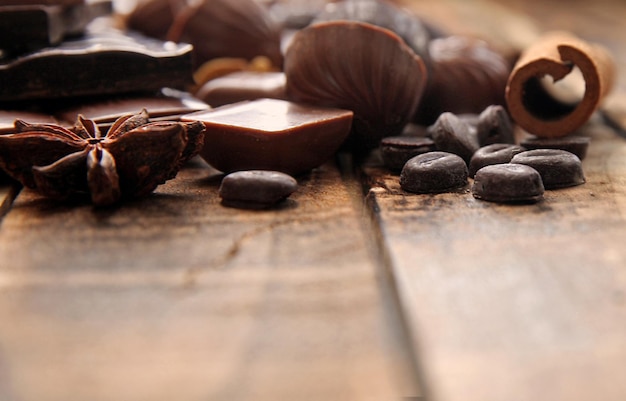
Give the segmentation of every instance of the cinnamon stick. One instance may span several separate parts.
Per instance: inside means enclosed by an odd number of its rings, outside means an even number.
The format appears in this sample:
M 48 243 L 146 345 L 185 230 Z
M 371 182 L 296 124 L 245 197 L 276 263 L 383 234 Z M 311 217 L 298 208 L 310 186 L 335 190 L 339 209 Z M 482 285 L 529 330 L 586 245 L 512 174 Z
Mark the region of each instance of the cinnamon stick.
M 606 94 L 610 91 L 615 79 L 615 66 L 609 53 L 602 46 L 588 43 L 566 32 L 552 32 L 544 36 L 522 53 L 509 78 L 505 95 L 509 111 L 513 119 L 523 128 L 530 133 L 540 137 L 561 137 L 573 132 L 584 124 L 598 107 Z M 578 67 L 584 80 L 584 95 L 578 103 L 565 103 L 552 97 L 542 85 L 540 79 L 548 74 L 557 82 L 572 72 L 574 65 Z

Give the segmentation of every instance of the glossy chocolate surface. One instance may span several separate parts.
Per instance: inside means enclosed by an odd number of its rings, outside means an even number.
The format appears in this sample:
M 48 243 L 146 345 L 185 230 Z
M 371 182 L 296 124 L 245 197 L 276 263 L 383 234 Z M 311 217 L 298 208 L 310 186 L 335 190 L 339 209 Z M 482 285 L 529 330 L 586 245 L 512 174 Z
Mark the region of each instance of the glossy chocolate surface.
M 276 99 L 260 99 L 254 101 L 238 103 L 203 112 L 183 116 L 183 121 L 202 121 L 206 127 L 204 148 L 201 154 L 207 162 L 220 171 L 227 172 L 256 169 L 281 171 L 290 174 L 296 174 L 308 171 L 327 161 L 337 150 L 349 133 L 353 115 L 351 111 L 345 110 L 314 107 Z
M 247 100 L 254 100 L 262 98 L 286 99 L 285 86 L 285 74 L 281 72 L 264 72 L 243 71 L 231 73 L 225 76 L 216 78 L 208 82 L 200 88 L 196 94 L 197 97 L 213 107 L 218 107 L 224 105 Z
M 55 5 L 51 2 L 34 3 L 29 5 L 29 1 L 17 2 L 13 5 L 4 5 L 0 1 L 0 48 L 4 53 L 12 55 L 35 50 L 48 46 L 59 44 L 66 37 L 70 35 L 77 35 L 82 33 L 90 21 L 97 17 L 112 13 L 112 1 L 106 0 L 101 0 L 96 2 L 68 4 L 59 3 Z
M 196 66 L 214 58 L 227 57 L 241 57 L 249 60 L 260 55 L 268 57 L 276 67 L 282 66 L 282 54 L 280 50 L 280 28 L 271 17 L 266 8 L 254 0 L 201 0 L 197 2 L 186 2 L 182 0 L 151 0 L 136 8 L 128 18 L 128 26 L 148 35 L 181 43 L 193 44 Z
M 357 1 L 344 1 L 332 4 L 328 4 L 325 8 L 316 18 L 314 22 L 323 22 L 339 20 L 359 21 L 375 25 L 390 30 L 402 38 L 408 46 L 425 61 L 429 60 L 429 51 L 428 46 L 430 39 L 430 34 L 419 18 L 409 12 L 390 3 L 377 0 L 361 0 Z
M 485 42 L 475 39 L 458 36 L 452 36 L 445 38 L 435 39 L 431 41 L 429 46 L 432 69 L 432 75 L 415 119 L 422 123 L 431 124 L 442 112 L 463 113 L 481 113 L 487 106 L 504 104 L 504 92 L 511 67 L 504 56 L 489 47 Z
M 287 95 L 291 100 L 329 107 L 337 107 L 352 110 L 355 114 L 355 122 L 350 144 L 355 149 L 376 148 L 381 138 L 400 134 L 403 128 L 415 111 L 426 84 L 427 74 L 423 60 L 410 49 L 401 38 L 388 30 L 360 22 L 335 21 L 316 24 L 300 31 L 295 35 L 285 57 L 285 73 L 287 77 Z
M 52 98 L 123 93 L 137 91 L 157 90 L 163 87 L 181 87 L 191 82 L 191 46 L 159 41 L 134 34 L 127 34 L 109 29 L 89 32 L 86 36 L 77 39 L 65 41 L 58 46 L 44 49 L 0 63 L 0 101 L 9 101 L 27 99 Z

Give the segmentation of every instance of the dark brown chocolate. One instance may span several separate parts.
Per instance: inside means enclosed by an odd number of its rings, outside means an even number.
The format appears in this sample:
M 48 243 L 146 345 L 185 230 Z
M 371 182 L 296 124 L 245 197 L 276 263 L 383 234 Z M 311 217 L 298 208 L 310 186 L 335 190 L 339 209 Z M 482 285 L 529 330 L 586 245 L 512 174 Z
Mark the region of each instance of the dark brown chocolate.
M 247 170 L 234 172 L 225 176 L 222 181 L 219 190 L 219 194 L 222 200 L 222 205 L 230 207 L 249 209 L 266 209 L 278 204 L 292 194 L 298 187 L 297 181 L 291 176 L 281 172 L 262 170 Z
M 569 135 L 569 136 L 554 138 L 541 138 L 533 137 L 522 140 L 520 144 L 529 150 L 538 149 L 561 149 L 575 154 L 579 159 L 583 160 L 586 156 L 589 145 L 591 139 L 588 137 Z
M 356 149 L 376 148 L 381 138 L 400 134 L 405 125 L 414 113 L 426 85 L 427 73 L 423 60 L 410 49 L 401 38 L 389 30 L 361 22 L 336 21 L 316 24 L 302 30 L 295 35 L 285 57 L 285 73 L 287 77 L 287 96 L 295 101 L 329 107 L 338 107 L 354 111 L 355 119 L 350 146 Z
M 224 105 L 247 100 L 253 100 L 263 98 L 286 99 L 285 86 L 285 74 L 281 72 L 264 72 L 243 71 L 232 73 L 212 80 L 208 82 L 197 91 L 196 96 L 213 107 L 218 107 Z
M 27 99 L 55 98 L 94 95 L 115 94 L 142 91 L 154 91 L 164 87 L 182 87 L 192 82 L 191 46 L 171 43 L 148 38 L 135 34 L 126 34 L 113 30 L 91 32 L 84 37 L 65 41 L 57 47 L 40 50 L 0 64 L 0 101 L 11 101 Z
M 388 169 L 400 171 L 408 160 L 420 154 L 430 152 L 435 150 L 435 144 L 433 140 L 427 137 L 413 136 L 409 136 L 403 135 L 383 138 L 380 143 L 381 154 L 383 162 Z
M 214 58 L 227 57 L 236 57 L 250 60 L 257 56 L 267 56 L 277 68 L 282 66 L 282 54 L 280 48 L 280 28 L 272 19 L 266 8 L 254 0 L 203 0 L 196 2 L 187 2 L 183 0 L 151 0 L 141 4 L 130 14 L 127 23 L 130 28 L 161 39 L 193 44 L 196 66 Z
M 467 184 L 468 174 L 467 167 L 464 161 L 457 155 L 451 153 L 435 151 L 437 152 L 430 152 L 419 155 L 407 161 L 400 175 L 400 184 L 403 190 L 414 193 L 435 193 L 446 192 L 463 187 Z
M 517 154 L 512 158 L 511 163 L 528 165 L 538 171 L 542 178 L 545 189 L 553 189 L 569 187 L 583 184 L 585 180 L 581 161 L 578 157 L 571 153 L 563 150 L 555 149 L 536 149 L 527 151 Z
M 482 200 L 503 203 L 533 203 L 543 199 L 544 188 L 540 174 L 533 168 L 529 166 L 520 164 L 496 164 L 483 167 L 476 173 L 474 182 L 471 190 L 474 197 Z
M 217 169 L 226 173 L 239 170 L 274 170 L 292 174 L 304 173 L 326 162 L 337 150 L 349 134 L 353 113 L 347 110 L 333 109 L 302 105 L 287 101 L 272 99 L 260 99 L 254 101 L 238 103 L 203 112 L 183 116 L 182 121 L 202 121 L 206 127 L 205 145 L 201 154 L 207 162 Z
M 466 37 L 453 36 L 445 38 L 431 40 L 429 47 L 432 69 L 432 74 L 422 101 L 415 117 L 416 121 L 430 125 L 442 112 L 451 112 L 456 114 L 467 113 L 481 113 L 487 106 L 504 104 L 504 92 L 511 67 L 505 57 L 488 46 L 486 42 Z
M 431 130 L 437 149 L 443 151 L 453 153 L 459 155 L 468 165 L 472 156 L 480 147 L 478 141 L 475 130 L 471 130 L 470 126 L 453 114 L 446 111 L 440 115 Z
M 482 147 L 475 152 L 471 158 L 469 165 L 469 176 L 473 178 L 478 170 L 488 165 L 509 163 L 513 157 L 513 156 L 526 150 L 526 149 L 520 146 L 506 143 L 495 143 Z
M 88 23 L 97 17 L 112 13 L 112 2 L 108 0 L 101 0 L 96 2 L 52 5 L 53 2 L 28 5 L 28 1 L 13 5 L 4 5 L 0 1 L 0 50 L 7 55 L 12 55 L 35 50 L 52 45 L 58 44 L 66 37 L 83 33 Z

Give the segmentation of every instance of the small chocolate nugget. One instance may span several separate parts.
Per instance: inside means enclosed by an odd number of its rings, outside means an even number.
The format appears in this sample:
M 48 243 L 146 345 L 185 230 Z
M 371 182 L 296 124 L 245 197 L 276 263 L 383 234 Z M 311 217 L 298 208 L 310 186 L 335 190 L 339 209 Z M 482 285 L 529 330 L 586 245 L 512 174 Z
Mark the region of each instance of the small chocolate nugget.
M 437 193 L 444 192 L 463 187 L 467 184 L 468 172 L 465 162 L 461 157 L 451 153 L 436 151 L 438 152 L 430 152 L 419 155 L 411 159 L 407 162 L 402 170 L 400 178 L 400 184 L 403 190 L 415 193 Z
M 506 163 L 510 162 L 513 156 L 526 150 L 521 146 L 502 143 L 496 143 L 482 147 L 475 152 L 470 161 L 469 170 L 469 176 L 474 177 L 477 171 L 488 165 Z
M 507 164 L 501 164 L 489 165 L 482 168 L 476 173 L 472 189 L 472 194 L 475 198 L 489 201 L 507 203 L 524 202 L 531 203 L 539 201 L 543 197 L 544 189 L 540 174 L 534 168 L 520 164 Z
M 219 189 L 219 194 L 222 199 L 222 205 L 232 207 L 250 209 L 263 209 L 272 207 L 285 199 L 297 189 L 298 185 L 296 180 L 291 176 L 281 172 L 264 170 L 249 170 L 234 172 L 225 176 Z
M 542 178 L 545 189 L 552 189 L 568 187 L 583 184 L 585 180 L 580 159 L 575 155 L 567 151 L 555 149 L 536 149 L 523 152 L 516 155 L 511 159 L 511 163 L 522 164 L 528 165 L 538 171 Z

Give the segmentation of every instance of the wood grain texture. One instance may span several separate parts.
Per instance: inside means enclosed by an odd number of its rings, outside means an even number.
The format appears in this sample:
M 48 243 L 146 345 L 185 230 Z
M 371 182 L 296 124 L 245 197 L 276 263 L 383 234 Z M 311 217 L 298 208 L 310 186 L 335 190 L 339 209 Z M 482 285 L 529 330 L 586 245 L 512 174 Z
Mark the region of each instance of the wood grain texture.
M 159 188 L 154 195 L 111 211 L 95 211 L 88 205 L 65 206 L 52 204 L 27 190 L 22 193 L 0 227 L 0 399 L 10 401 L 95 400 L 391 400 L 418 394 L 410 372 L 411 356 L 405 352 L 400 326 L 378 277 L 377 265 L 352 196 L 334 167 L 326 166 L 301 180 L 301 187 L 281 209 L 272 211 L 245 211 L 220 207 L 217 195 L 219 175 L 203 166 L 183 170 L 178 178 Z
M 433 195 L 411 195 L 400 190 L 397 176 L 372 168 L 366 170 L 374 184 L 368 196 L 378 217 L 384 244 L 388 247 L 396 282 L 417 350 L 429 401 L 559 400 L 578 401 L 597 399 L 617 401 L 626 399 L 626 384 L 622 379 L 626 374 L 626 203 L 626 142 L 603 125 L 589 125 L 586 133 L 592 137 L 590 152 L 584 163 L 587 179 L 586 185 L 546 193 L 544 202 L 534 205 L 502 205 L 475 200 L 467 188 L 456 193 Z

